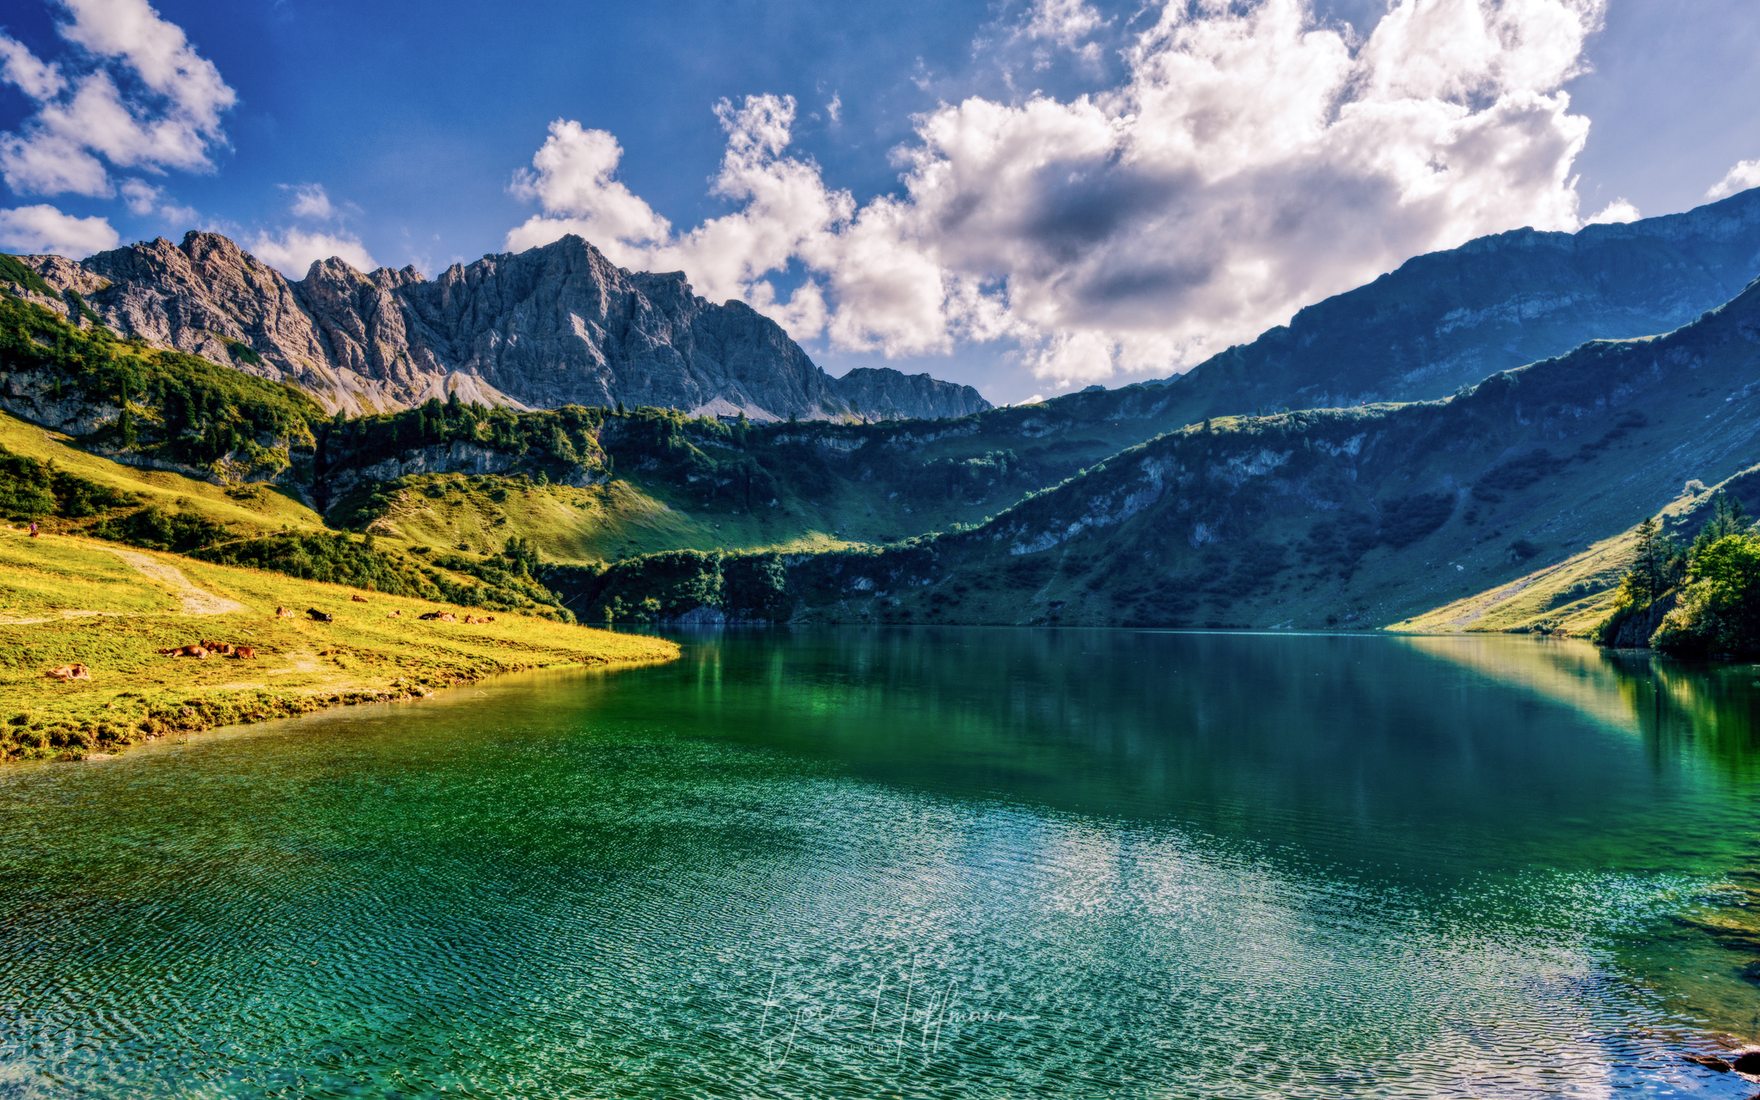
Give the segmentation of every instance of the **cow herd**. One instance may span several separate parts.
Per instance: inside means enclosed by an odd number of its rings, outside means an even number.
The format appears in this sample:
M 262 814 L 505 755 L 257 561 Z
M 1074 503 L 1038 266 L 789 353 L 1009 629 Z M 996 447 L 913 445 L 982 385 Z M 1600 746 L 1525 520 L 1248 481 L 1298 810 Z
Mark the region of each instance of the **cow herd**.
M 197 643 L 164 649 L 158 651 L 161 656 L 177 657 L 188 657 L 201 660 L 205 660 L 212 656 L 246 660 L 256 659 L 255 647 L 205 639 Z

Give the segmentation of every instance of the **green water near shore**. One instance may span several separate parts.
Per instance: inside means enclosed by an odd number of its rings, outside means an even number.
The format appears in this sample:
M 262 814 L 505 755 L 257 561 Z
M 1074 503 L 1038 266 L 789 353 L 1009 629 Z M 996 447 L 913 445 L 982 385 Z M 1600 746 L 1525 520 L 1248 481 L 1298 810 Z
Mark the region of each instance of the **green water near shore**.
M 1700 670 L 1531 639 L 1222 635 L 1116 631 L 894 630 L 688 636 L 681 662 L 620 673 L 525 676 L 415 704 L 360 709 L 76 765 L 29 765 L 0 772 L 0 1096 L 376 1095 L 1455 1096 L 1750 1095 L 1755 1086 L 1684 1063 L 1679 1052 L 1760 1037 L 1760 990 L 1740 975 L 1760 954 L 1737 905 L 1760 862 L 1760 689 L 1753 667 Z

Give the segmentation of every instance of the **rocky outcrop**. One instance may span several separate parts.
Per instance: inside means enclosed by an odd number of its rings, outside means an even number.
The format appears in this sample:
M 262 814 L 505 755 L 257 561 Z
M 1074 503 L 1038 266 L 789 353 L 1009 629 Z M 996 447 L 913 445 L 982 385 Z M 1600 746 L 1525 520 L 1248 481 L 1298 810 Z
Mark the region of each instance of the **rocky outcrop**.
M 500 475 L 523 470 L 519 453 L 461 440 L 410 449 L 374 463 L 360 466 L 341 464 L 330 466 L 316 496 L 323 501 L 338 500 L 363 485 L 382 484 L 406 477 L 433 474 Z M 560 483 L 583 487 L 604 480 L 603 470 L 583 464 Z
M 77 436 L 87 435 L 114 421 L 121 410 L 118 404 L 92 401 L 86 394 L 67 392 L 58 380 L 37 371 L 14 371 L 0 364 L 0 409 L 48 428 Z
M 830 378 L 773 322 L 739 301 L 716 305 L 694 294 L 682 274 L 642 274 L 622 270 L 581 238 L 570 236 L 540 248 L 454 265 L 431 281 L 411 268 L 360 273 L 334 257 L 314 264 L 304 279 L 292 282 L 217 233 L 191 232 L 177 245 L 161 238 L 96 255 L 78 263 L 50 255 L 25 258 L 65 300 L 58 303 L 77 323 L 80 303 L 118 332 L 302 387 L 330 409 L 356 412 L 405 407 L 455 392 L 467 400 L 532 408 L 570 404 L 674 407 L 705 415 L 744 415 L 755 420 L 958 416 L 990 406 L 971 388 L 885 370 L 869 371 L 853 382 Z
M 856 414 L 870 419 L 955 418 L 984 411 L 992 406 L 973 387 L 943 382 L 925 373 L 910 375 L 888 368 L 856 368 L 834 381 L 835 389 Z
M 1613 648 L 1639 649 L 1648 648 L 1663 620 L 1678 602 L 1678 593 L 1670 591 L 1645 606 L 1621 612 L 1617 617 L 1617 621 L 1611 623 L 1602 643 Z

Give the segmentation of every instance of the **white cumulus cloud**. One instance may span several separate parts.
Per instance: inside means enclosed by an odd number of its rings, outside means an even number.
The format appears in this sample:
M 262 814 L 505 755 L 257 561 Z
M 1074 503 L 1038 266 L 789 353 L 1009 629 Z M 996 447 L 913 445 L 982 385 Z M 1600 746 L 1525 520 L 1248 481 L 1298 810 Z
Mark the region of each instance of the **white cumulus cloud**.
M 1640 210 L 1632 203 L 1623 197 L 1615 199 L 1600 211 L 1586 218 L 1586 224 L 1626 223 L 1638 220 L 1642 216 Z
M 1519 225 L 1571 230 L 1583 224 L 1573 170 L 1589 121 L 1572 112 L 1564 84 L 1581 71 L 1585 41 L 1601 26 L 1605 0 L 1394 0 L 1367 34 L 1318 19 L 1306 0 L 1171 0 L 1148 18 L 1123 54 L 1128 73 L 1119 87 L 1063 100 L 1038 93 L 1010 103 L 975 96 L 917 116 L 912 139 L 895 151 L 900 187 L 864 202 L 827 183 L 815 162 L 789 152 L 794 100 L 763 94 L 717 108 L 729 142 L 712 190 L 733 209 L 681 232 L 614 177 L 622 151 L 612 135 L 560 120 L 515 189 L 542 211 L 507 236 L 516 249 L 577 231 L 625 266 L 683 270 L 708 297 L 743 296 L 805 338 L 824 334 L 834 348 L 899 356 L 944 352 L 963 342 L 998 342 L 1055 387 L 1170 373 L 1287 319 L 1295 308 L 1366 281 L 1411 256 Z M 1094 29 L 1082 3 L 1042 0 L 1031 7 L 1023 33 L 1073 43 Z M 1617 203 L 1598 217 L 1627 214 Z
M 328 233 L 288 227 L 279 233 L 259 233 L 251 243 L 248 250 L 264 262 L 291 278 L 303 278 L 315 261 L 336 257 L 358 270 L 369 271 L 379 266 L 358 237 L 345 232 Z
M 236 95 L 222 78 L 217 68 L 193 49 L 181 28 L 162 19 L 145 0 L 60 0 L 73 19 L 60 27 L 64 37 L 101 57 L 117 59 L 133 70 L 147 87 L 165 97 L 194 128 L 204 134 L 217 134 L 220 114 L 236 102 Z
M 169 198 L 162 188 L 137 178 L 128 178 L 119 183 L 117 190 L 130 211 L 138 216 L 156 216 L 161 222 L 174 226 L 187 228 L 197 220 L 198 216 L 194 209 L 178 204 Z
M 59 0 L 66 18 L 57 24 L 58 33 L 71 48 L 57 61 L 45 61 L 15 40 L 0 34 L 0 78 L 20 89 L 37 107 L 13 130 L 0 135 L 0 175 L 15 192 L 35 194 L 72 193 L 95 196 L 113 194 L 110 167 L 159 172 L 169 169 L 206 170 L 212 166 L 211 153 L 225 142 L 220 118 L 237 98 L 213 64 L 198 54 L 181 28 L 164 20 L 145 0 Z
M 78 217 L 67 214 L 52 205 L 37 204 L 0 210 L 0 248 L 16 253 L 54 254 L 77 258 L 117 247 L 119 236 L 106 219 L 98 216 Z
M 1099 46 L 1085 40 L 1105 24 L 1099 12 L 1084 0 L 1034 0 L 1027 19 L 1019 32 L 1026 38 L 1051 44 L 1077 53 L 1091 60 L 1098 56 Z
M 1760 185 L 1760 159 L 1742 161 L 1733 166 L 1720 181 L 1706 191 L 1706 198 L 1712 200 L 1722 199 Z
M 32 100 L 41 102 L 59 94 L 67 85 L 57 65 L 40 60 L 26 46 L 0 31 L 0 79 L 18 88 Z
M 337 211 L 324 186 L 315 182 L 292 186 L 293 199 L 290 205 L 291 212 L 297 217 L 307 218 L 315 220 L 328 220 L 334 217 Z
M 615 259 L 625 247 L 665 239 L 671 228 L 650 206 L 613 177 L 622 156 L 622 147 L 608 131 L 584 128 L 578 121 L 559 119 L 551 123 L 547 139 L 532 159 L 532 167 L 517 174 L 511 189 L 515 195 L 537 202 L 543 212 L 508 234 L 508 247 L 517 249 L 547 243 L 571 232 L 601 245 Z

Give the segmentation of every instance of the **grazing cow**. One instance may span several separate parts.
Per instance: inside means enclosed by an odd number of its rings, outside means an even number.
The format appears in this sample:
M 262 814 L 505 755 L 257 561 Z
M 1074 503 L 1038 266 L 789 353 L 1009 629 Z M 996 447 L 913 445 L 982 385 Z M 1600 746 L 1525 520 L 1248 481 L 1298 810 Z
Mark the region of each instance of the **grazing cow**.
M 295 612 L 290 608 L 278 606 L 275 613 L 277 618 L 286 619 L 290 619 L 295 617 Z
M 329 623 L 334 621 L 332 615 L 315 608 L 310 608 L 307 612 L 307 616 L 314 621 L 322 623 Z
M 89 668 L 82 663 L 61 666 L 50 670 L 45 675 L 61 682 L 67 682 L 78 679 L 87 681 L 91 678 Z
M 174 657 L 190 657 L 201 660 L 206 660 L 210 653 L 203 645 L 195 644 L 170 648 L 159 651 L 160 655 Z
M 230 655 L 232 658 L 242 660 L 254 660 L 256 657 L 256 652 L 253 646 L 237 646 L 232 648 Z
M 361 603 L 365 603 L 369 602 L 366 598 L 357 594 L 351 594 L 350 598 L 351 602 Z

